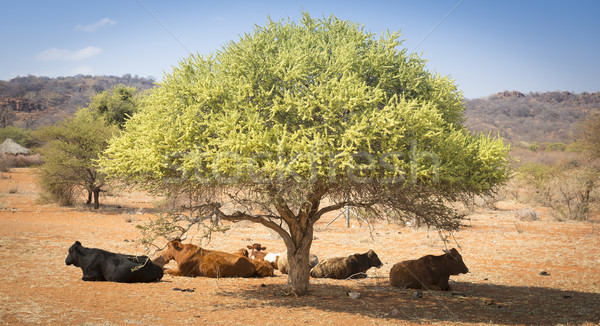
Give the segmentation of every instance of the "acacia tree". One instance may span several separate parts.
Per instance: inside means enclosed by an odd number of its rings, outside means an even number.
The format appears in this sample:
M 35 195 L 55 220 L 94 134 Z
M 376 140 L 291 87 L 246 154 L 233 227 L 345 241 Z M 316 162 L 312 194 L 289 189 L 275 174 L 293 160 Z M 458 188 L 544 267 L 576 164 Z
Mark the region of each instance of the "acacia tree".
M 194 221 L 211 214 L 228 221 L 247 220 L 261 224 L 279 233 L 287 248 L 290 271 L 284 290 L 300 295 L 307 293 L 309 282 L 309 252 L 313 238 L 313 225 L 326 214 L 347 205 L 372 210 L 379 216 L 387 215 L 401 220 L 411 219 L 442 230 L 456 230 L 461 224 L 461 216 L 446 204 L 463 196 L 490 192 L 507 178 L 507 149 L 501 141 L 484 135 L 473 135 L 463 127 L 463 98 L 450 78 L 427 72 L 424 60 L 402 48 L 398 33 L 385 33 L 378 38 L 357 24 L 332 17 L 316 19 L 304 13 L 300 23 L 270 21 L 210 56 L 189 55 L 141 102 L 140 111 L 126 123 L 124 133 L 112 140 L 102 160 L 104 172 L 154 191 L 169 194 L 183 192 L 189 195 Z
M 100 119 L 88 109 L 80 109 L 74 117 L 68 118 L 56 124 L 35 131 L 34 136 L 45 144 L 39 149 L 44 158 L 44 163 L 40 168 L 40 180 L 42 188 L 55 200 L 62 204 L 70 204 L 78 187 L 86 190 L 88 194 L 87 204 L 91 204 L 93 199 L 94 208 L 99 209 L 99 195 L 105 185 L 105 175 L 98 170 L 97 158 L 107 146 L 109 139 L 118 132 L 118 128 L 107 123 L 104 119 Z

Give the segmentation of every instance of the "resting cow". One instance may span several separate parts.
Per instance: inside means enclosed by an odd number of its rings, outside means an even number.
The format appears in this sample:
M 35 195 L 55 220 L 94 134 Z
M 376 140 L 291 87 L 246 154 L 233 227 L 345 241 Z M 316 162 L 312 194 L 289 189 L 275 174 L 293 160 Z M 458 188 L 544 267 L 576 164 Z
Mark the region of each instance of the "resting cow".
M 165 273 L 180 276 L 201 276 L 217 278 L 218 277 L 252 277 L 261 276 L 257 271 L 255 264 L 248 258 L 240 254 L 236 254 L 207 250 L 192 244 L 183 244 L 177 239 L 169 242 L 166 250 L 158 257 L 152 260 L 161 266 L 174 259 L 177 263 L 179 267 L 166 270 Z
M 439 256 L 429 255 L 420 258 L 416 260 L 408 260 L 395 264 L 390 271 L 390 285 L 396 287 L 417 289 L 440 290 L 448 291 L 450 287 L 448 283 L 450 275 L 457 275 L 463 273 L 468 273 L 469 271 L 462 259 L 462 257 L 454 247 L 444 254 Z
M 244 249 L 240 249 L 237 253 L 237 254 L 247 258 L 250 258 L 250 261 L 255 265 L 256 271 L 257 276 L 262 277 L 267 277 L 274 276 L 274 268 L 270 262 L 260 259 L 253 259 L 249 257 L 249 254 L 248 250 Z
M 142 282 L 152 282 L 159 281 L 163 276 L 163 268 L 152 263 L 148 257 L 144 256 L 139 256 L 127 255 L 109 252 L 101 249 L 83 247 L 79 241 L 76 241 L 69 249 L 68 255 L 65 261 L 66 265 L 73 265 L 82 269 L 83 273 L 82 281 L 108 281 L 129 283 Z
M 326 260 L 315 266 L 311 271 L 311 276 L 317 278 L 332 278 L 337 279 L 360 278 L 366 278 L 366 271 L 372 267 L 380 268 L 382 264 L 377 255 L 373 250 L 369 250 L 367 253 L 350 255 L 347 257 L 339 257 Z
M 259 260 L 264 260 L 265 256 L 268 253 L 262 252 L 268 248 L 262 246 L 261 244 L 255 243 L 256 244 L 248 245 L 247 247 L 250 251 L 248 252 L 249 256 L 249 258 Z
M 250 258 L 252 261 L 256 263 L 260 261 L 265 261 L 269 263 L 273 269 L 277 269 L 277 260 L 280 254 L 268 253 L 263 252 L 268 248 L 262 246 L 261 244 L 255 243 L 246 247 L 250 250 L 242 249 L 239 252 L 246 251 L 246 257 Z M 263 266 L 263 263 L 258 263 L 257 266 L 259 265 Z
M 289 265 L 288 260 L 287 251 L 282 252 L 284 253 L 278 254 L 276 262 L 278 267 L 278 270 L 283 274 L 288 274 L 289 272 Z M 319 262 L 319 261 L 318 257 L 314 254 L 311 253 L 309 256 L 309 267 L 312 268 L 316 266 Z

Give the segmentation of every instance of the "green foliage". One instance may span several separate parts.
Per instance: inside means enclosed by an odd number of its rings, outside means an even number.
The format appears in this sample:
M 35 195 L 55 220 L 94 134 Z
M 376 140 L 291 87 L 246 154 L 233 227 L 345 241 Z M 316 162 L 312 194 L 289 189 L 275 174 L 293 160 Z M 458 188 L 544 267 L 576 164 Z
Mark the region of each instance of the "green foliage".
M 89 191 L 99 190 L 104 184 L 104 175 L 97 170 L 97 160 L 100 153 L 106 148 L 108 139 L 117 133 L 118 129 L 114 126 L 109 125 L 103 120 L 98 120 L 88 109 L 82 109 L 73 117 L 54 125 L 42 128 L 34 132 L 34 137 L 45 144 L 39 149 L 44 158 L 44 163 L 40 168 L 40 183 L 42 188 L 46 193 L 46 197 L 61 204 L 71 204 L 78 189 L 85 189 Z
M 20 128 L 15 126 L 0 128 L 0 143 L 4 142 L 9 137 L 22 146 L 26 147 L 30 147 L 34 144 L 31 137 L 31 130 L 27 129 Z
M 143 100 L 141 112 L 127 124 L 127 132 L 113 141 L 107 153 L 111 160 L 105 163 L 108 172 L 128 177 L 157 180 L 167 177 L 189 176 L 197 182 L 230 180 L 239 183 L 253 182 L 257 176 L 271 182 L 297 175 L 303 180 L 328 180 L 337 183 L 355 183 L 346 172 L 358 170 L 357 156 L 365 152 L 371 162 L 392 161 L 394 168 L 362 170 L 361 177 L 376 179 L 402 178 L 429 185 L 435 182 L 447 191 L 487 191 L 496 183 L 505 180 L 506 149 L 501 141 L 482 136 L 472 136 L 462 126 L 462 97 L 449 78 L 431 74 L 424 70 L 424 60 L 398 49 L 401 45 L 398 33 L 384 34 L 378 39 L 355 24 L 333 18 L 318 20 L 305 15 L 300 25 L 269 21 L 265 27 L 258 27 L 253 35 L 246 35 L 237 43 L 232 42 L 214 56 L 203 57 L 192 55 L 181 62 L 159 87 Z
M 535 152 L 537 152 L 538 151 L 540 146 L 538 142 L 534 142 L 527 147 L 530 151 Z
M 121 128 L 122 128 L 126 120 L 130 118 L 137 110 L 136 95 L 137 89 L 133 87 L 129 87 L 122 85 L 117 85 L 111 89 L 100 93 L 94 96 L 89 106 L 92 111 L 107 120 L 109 124 L 115 124 Z
M 545 151 L 547 152 L 554 151 L 558 151 L 562 152 L 566 150 L 567 146 L 566 144 L 559 142 L 555 142 L 557 143 L 550 143 L 546 146 Z

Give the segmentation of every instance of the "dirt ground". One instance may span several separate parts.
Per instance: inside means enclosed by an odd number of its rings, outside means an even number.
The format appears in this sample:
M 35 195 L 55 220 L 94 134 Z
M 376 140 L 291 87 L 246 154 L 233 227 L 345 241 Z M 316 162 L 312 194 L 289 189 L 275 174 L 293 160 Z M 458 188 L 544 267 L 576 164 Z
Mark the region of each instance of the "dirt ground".
M 452 292 L 425 292 L 421 298 L 414 296 L 415 291 L 389 287 L 388 274 L 392 265 L 402 260 L 417 258 L 427 254 L 440 254 L 445 247 L 436 232 L 381 223 L 376 225 L 372 233 L 356 219 L 351 220 L 352 228 L 346 228 L 343 217 L 326 227 L 337 214 L 327 216 L 317 223 L 313 251 L 322 259 L 375 250 L 384 264 L 383 268 L 370 270 L 365 280 L 334 280 L 312 279 L 310 294 L 303 297 L 286 296 L 280 291 L 287 277 L 276 272 L 276 277 L 249 279 L 218 279 L 165 276 L 160 283 L 128 284 L 81 281 L 81 269 L 64 265 L 68 247 L 78 240 L 85 246 L 132 254 L 142 254 L 144 249 L 135 245 L 139 234 L 135 226 L 151 218 L 154 199 L 142 194 L 122 194 L 118 197 L 102 197 L 107 205 L 96 211 L 83 206 L 63 207 L 38 203 L 38 191 L 34 170 L 22 168 L 0 174 L 0 258 L 3 262 L 0 272 L 0 324 L 89 325 L 321 325 L 496 324 L 507 325 L 540 324 L 590 325 L 600 323 L 600 224 L 588 222 L 554 222 L 543 209 L 535 208 L 542 215 L 540 221 L 529 222 L 518 220 L 515 211 L 524 205 L 510 202 L 497 203 L 497 210 L 481 210 L 470 215 L 470 226 L 454 234 L 455 240 L 471 273 L 451 277 Z M 265 227 L 242 222 L 234 225 L 225 235 L 216 234 L 206 248 L 232 252 L 257 241 L 276 253 L 284 249 L 283 242 Z M 359 299 L 350 299 L 347 291 L 360 292 Z

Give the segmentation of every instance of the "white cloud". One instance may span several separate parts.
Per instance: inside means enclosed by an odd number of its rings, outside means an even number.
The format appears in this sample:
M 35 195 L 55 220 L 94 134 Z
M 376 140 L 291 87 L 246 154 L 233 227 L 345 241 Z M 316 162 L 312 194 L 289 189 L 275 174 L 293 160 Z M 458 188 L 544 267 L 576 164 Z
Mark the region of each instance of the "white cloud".
M 66 49 L 51 48 L 40 53 L 35 57 L 39 61 L 78 61 L 93 57 L 101 52 L 102 50 L 100 47 L 89 46 L 75 51 L 73 51 Z
M 116 22 L 108 18 L 103 18 L 101 20 L 88 25 L 83 26 L 78 24 L 75 28 L 76 31 L 93 32 L 94 32 L 101 28 L 105 26 L 111 25 L 115 25 L 117 23 Z

